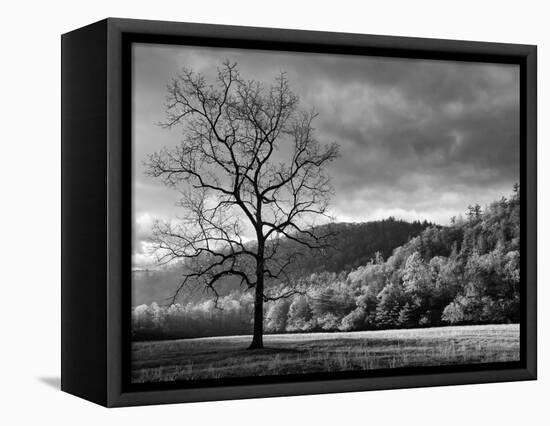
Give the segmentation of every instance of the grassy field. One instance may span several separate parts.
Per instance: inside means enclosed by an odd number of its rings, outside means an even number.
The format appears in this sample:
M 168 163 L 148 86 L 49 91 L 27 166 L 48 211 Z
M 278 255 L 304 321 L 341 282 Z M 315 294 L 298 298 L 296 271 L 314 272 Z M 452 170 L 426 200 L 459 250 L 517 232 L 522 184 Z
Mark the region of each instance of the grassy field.
M 148 382 L 289 374 L 361 370 L 387 368 L 515 361 L 519 360 L 519 325 L 506 325 L 469 326 L 400 330 L 330 333 L 269 335 L 264 336 L 264 349 L 251 351 L 247 349 L 251 336 L 239 336 L 133 343 L 132 354 L 132 382 Z

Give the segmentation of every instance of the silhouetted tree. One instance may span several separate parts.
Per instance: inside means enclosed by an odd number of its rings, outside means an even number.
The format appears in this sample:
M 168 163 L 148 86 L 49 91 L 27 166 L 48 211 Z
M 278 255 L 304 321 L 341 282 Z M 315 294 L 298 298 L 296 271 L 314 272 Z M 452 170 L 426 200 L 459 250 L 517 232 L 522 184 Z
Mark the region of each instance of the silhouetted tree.
M 263 348 L 263 303 L 291 296 L 297 292 L 288 273 L 289 266 L 302 248 L 319 249 L 326 246 L 325 236 L 311 231 L 315 218 L 325 217 L 331 189 L 329 177 L 325 171 L 326 164 L 337 157 L 337 145 L 321 145 L 314 136 L 313 121 L 317 115 L 314 111 L 305 111 L 299 108 L 299 98 L 291 91 L 285 74 L 281 73 L 269 88 L 259 82 L 242 80 L 235 64 L 226 63 L 218 71 L 214 84 L 207 83 L 205 76 L 184 69 L 169 85 L 166 107 L 167 117 L 164 127 L 182 126 L 184 139 L 177 147 L 156 152 L 147 161 L 148 173 L 181 192 L 182 197 L 178 205 L 185 210 L 183 221 L 156 223 L 153 238 L 161 263 L 179 259 L 188 259 L 184 279 L 174 293 L 173 303 L 183 287 L 190 283 L 206 287 L 217 301 L 219 296 L 216 285 L 227 276 L 237 277 L 243 285 L 255 292 L 253 338 L 250 348 Z M 265 287 L 266 279 L 287 283 L 285 291 L 274 294 Z M 296 250 L 287 250 L 284 256 L 277 255 L 282 238 L 296 242 Z M 243 238 L 248 229 L 255 235 L 255 242 L 246 244 Z

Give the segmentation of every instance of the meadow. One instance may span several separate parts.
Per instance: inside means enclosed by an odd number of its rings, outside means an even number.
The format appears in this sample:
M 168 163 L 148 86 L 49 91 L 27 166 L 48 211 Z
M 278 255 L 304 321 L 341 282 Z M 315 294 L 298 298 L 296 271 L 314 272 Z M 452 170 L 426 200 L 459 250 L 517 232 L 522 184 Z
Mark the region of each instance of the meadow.
M 247 350 L 252 336 L 234 336 L 160 341 L 134 342 L 132 348 L 132 381 L 135 383 L 273 375 L 380 369 L 389 368 L 519 361 L 519 324 L 503 324 L 496 325 L 459 326 L 413 329 L 348 332 L 292 334 L 276 334 L 263 336 L 265 348 L 257 350 Z

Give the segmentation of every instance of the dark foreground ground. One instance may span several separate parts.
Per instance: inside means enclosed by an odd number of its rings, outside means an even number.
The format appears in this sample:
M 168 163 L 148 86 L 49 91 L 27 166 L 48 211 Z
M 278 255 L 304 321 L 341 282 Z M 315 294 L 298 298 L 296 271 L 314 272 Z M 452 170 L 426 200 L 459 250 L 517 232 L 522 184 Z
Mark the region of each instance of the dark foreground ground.
M 427 366 L 515 361 L 519 360 L 519 325 L 512 324 L 399 330 L 334 333 L 296 334 L 268 335 L 264 337 L 264 349 L 251 351 L 246 349 L 251 340 L 251 336 L 239 336 L 148 342 L 134 342 L 132 349 L 132 382 L 149 382 L 237 377 L 360 370 L 417 366 Z

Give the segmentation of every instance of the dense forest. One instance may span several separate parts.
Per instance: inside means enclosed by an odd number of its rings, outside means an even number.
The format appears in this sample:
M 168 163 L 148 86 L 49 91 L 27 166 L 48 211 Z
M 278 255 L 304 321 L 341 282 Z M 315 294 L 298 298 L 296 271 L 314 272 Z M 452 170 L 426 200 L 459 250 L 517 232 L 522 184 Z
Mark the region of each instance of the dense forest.
M 301 291 L 292 297 L 267 303 L 265 311 L 265 329 L 267 333 L 370 330 L 375 329 L 427 327 L 456 324 L 512 323 L 519 321 L 520 267 L 519 239 L 520 235 L 520 193 L 517 184 L 511 196 L 492 203 L 484 208 L 478 205 L 469 206 L 465 216 L 453 217 L 449 226 L 440 226 L 422 222 L 409 223 L 393 219 L 362 224 L 338 224 L 333 248 L 322 261 L 310 256 L 300 261 L 298 270 L 304 272 L 299 278 Z M 168 306 L 159 306 L 156 302 L 136 306 L 133 310 L 133 337 L 137 340 L 183 338 L 223 335 L 250 334 L 252 325 L 253 295 L 233 288 L 220 298 L 217 305 L 208 298 L 190 300 Z

